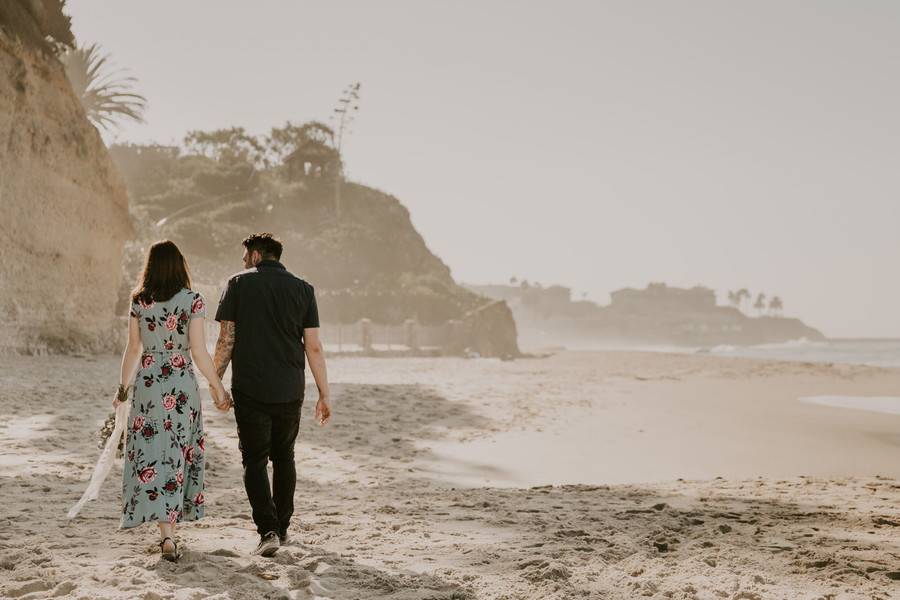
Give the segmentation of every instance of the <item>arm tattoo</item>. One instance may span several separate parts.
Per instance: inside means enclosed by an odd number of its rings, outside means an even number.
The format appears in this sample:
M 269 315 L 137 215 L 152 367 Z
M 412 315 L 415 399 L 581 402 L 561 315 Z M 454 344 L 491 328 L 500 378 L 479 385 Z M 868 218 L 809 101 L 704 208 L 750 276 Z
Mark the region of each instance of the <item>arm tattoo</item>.
M 214 360 L 217 374 L 221 378 L 223 377 L 231 358 L 235 340 L 235 331 L 234 322 L 230 321 L 221 321 L 220 326 L 220 333 L 216 344 Z

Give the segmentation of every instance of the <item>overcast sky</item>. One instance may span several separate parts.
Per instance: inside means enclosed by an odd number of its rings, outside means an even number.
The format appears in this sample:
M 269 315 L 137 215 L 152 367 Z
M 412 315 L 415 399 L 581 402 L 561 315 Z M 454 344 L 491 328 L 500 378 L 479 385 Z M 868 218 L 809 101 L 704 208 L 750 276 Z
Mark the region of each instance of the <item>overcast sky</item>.
M 546 284 L 561 283 L 604 304 L 611 290 L 660 280 L 678 286 L 707 285 L 721 292 L 739 287 L 782 296 L 786 311 L 835 336 L 900 336 L 900 3 L 887 1 L 615 2 L 386 1 L 328 2 L 216 0 L 117 2 L 70 0 L 67 4 L 79 42 L 99 43 L 139 79 L 139 89 L 149 100 L 146 124 L 124 126 L 119 140 L 177 142 L 187 130 L 242 126 L 259 134 L 287 120 L 327 119 L 343 86 L 353 81 L 363 82 L 361 109 L 345 154 L 350 177 L 396 195 L 410 210 L 415 225 L 460 281 L 477 283 L 506 281 L 512 275 Z

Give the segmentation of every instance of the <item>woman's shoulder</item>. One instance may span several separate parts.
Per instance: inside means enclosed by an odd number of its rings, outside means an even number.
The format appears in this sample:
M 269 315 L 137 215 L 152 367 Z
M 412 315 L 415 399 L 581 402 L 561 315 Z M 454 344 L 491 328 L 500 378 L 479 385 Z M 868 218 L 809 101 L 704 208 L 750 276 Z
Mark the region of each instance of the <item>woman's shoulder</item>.
M 143 293 L 137 293 L 132 295 L 131 300 L 131 308 L 133 313 L 138 313 L 143 310 L 145 311 L 152 309 L 156 303 L 151 299 L 147 299 Z
M 190 309 L 191 314 L 201 316 L 205 313 L 205 299 L 202 294 L 198 291 L 187 288 L 183 288 L 182 292 L 185 296 L 186 302 Z

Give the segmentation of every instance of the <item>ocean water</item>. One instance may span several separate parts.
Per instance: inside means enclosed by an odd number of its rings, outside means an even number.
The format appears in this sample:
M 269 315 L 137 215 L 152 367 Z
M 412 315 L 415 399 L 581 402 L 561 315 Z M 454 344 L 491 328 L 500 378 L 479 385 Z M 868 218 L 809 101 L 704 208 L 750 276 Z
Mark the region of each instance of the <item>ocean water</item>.
M 858 364 L 885 367 L 900 367 L 900 339 L 839 339 L 817 342 L 802 339 L 779 344 L 769 344 L 742 347 L 738 346 L 720 346 L 708 349 L 695 349 L 694 352 L 707 352 L 716 355 L 790 361 Z

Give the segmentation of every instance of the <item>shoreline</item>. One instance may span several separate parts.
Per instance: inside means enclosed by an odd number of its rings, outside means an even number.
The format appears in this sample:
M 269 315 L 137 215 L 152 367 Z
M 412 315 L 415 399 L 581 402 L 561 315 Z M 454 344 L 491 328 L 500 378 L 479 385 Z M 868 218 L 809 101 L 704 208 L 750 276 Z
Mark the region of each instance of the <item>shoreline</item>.
M 900 396 L 813 396 L 800 398 L 800 401 L 826 407 L 855 410 L 891 415 L 900 415 Z

